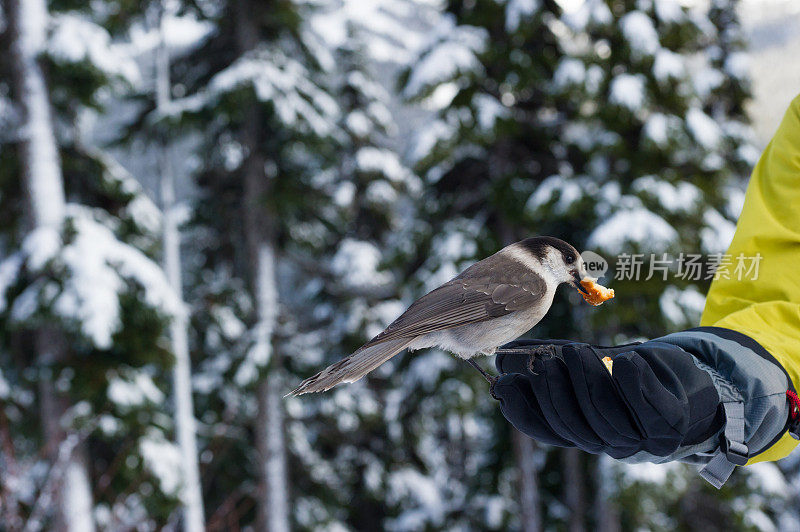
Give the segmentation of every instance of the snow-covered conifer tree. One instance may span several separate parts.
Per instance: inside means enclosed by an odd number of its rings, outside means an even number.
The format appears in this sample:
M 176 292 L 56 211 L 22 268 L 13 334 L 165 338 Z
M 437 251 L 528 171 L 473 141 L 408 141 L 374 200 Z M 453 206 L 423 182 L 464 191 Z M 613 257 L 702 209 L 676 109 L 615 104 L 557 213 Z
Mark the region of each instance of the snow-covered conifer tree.
M 121 59 L 107 31 L 92 19 L 91 12 L 74 10 L 72 5 L 27 1 L 9 3 L 10 22 L 3 40 L 11 49 L 11 73 L 16 85 L 11 94 L 18 113 L 2 140 L 4 183 L 22 180 L 26 188 L 4 187 L 2 199 L 8 223 L 4 224 L 1 294 L 3 334 L 2 369 L 4 380 L 13 392 L 2 405 L 15 465 L 15 482 L 16 518 L 31 529 L 91 530 L 96 525 L 114 529 L 136 523 L 157 525 L 168 520 L 177 493 L 176 454 L 167 439 L 171 424 L 158 412 L 164 406 L 163 373 L 169 364 L 169 354 L 160 344 L 166 321 L 183 311 L 153 258 L 161 216 L 134 179 L 104 151 L 87 142 L 87 124 L 113 88 L 135 81 L 136 66 Z

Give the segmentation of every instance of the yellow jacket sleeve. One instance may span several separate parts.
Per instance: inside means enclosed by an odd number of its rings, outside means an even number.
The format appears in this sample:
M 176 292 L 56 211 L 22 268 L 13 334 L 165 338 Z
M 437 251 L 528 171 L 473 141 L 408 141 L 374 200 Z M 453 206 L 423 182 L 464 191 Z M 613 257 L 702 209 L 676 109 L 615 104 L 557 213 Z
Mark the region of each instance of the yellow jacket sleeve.
M 756 340 L 784 366 L 796 388 L 800 383 L 800 250 L 800 95 L 793 100 L 776 133 L 756 165 L 746 192 L 744 206 L 728 254 L 732 261 L 726 276 L 712 281 L 700 325 L 723 327 L 741 332 Z M 773 446 L 747 463 L 776 459 L 786 457 L 798 443 L 787 433 Z M 745 268 L 736 272 L 737 264 L 742 264 Z

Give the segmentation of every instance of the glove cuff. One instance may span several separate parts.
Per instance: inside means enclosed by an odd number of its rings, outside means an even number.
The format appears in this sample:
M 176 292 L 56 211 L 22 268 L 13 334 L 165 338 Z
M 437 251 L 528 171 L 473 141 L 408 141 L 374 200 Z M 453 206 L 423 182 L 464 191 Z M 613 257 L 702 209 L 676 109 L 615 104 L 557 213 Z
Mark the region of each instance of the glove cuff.
M 786 371 L 775 358 L 753 339 L 739 332 L 718 327 L 701 327 L 668 335 L 656 340 L 675 345 L 692 355 L 698 367 L 709 374 L 720 397 L 721 407 L 725 411 L 726 423 L 720 434 L 697 446 L 693 454 L 672 457 L 704 465 L 700 472 L 703 477 L 718 488 L 722 486 L 736 465 L 744 465 L 749 457 L 756 456 L 776 443 L 789 428 L 791 405 L 787 398 L 787 390 L 794 392 L 794 386 Z

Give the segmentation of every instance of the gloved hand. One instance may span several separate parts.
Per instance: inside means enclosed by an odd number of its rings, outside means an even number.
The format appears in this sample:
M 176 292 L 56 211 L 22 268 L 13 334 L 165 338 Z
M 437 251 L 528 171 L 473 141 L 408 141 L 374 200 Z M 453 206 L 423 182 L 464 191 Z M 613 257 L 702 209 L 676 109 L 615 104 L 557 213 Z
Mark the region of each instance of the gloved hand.
M 504 347 L 513 347 L 517 353 L 497 355 L 496 365 L 501 374 L 493 387 L 492 393 L 500 402 L 503 415 L 520 431 L 542 442 L 565 447 L 574 446 L 591 453 L 605 453 L 615 458 L 628 458 L 641 451 L 661 457 L 674 453 L 677 449 L 706 441 L 724 428 L 725 418 L 719 395 L 708 373 L 699 368 L 688 353 L 675 345 L 657 341 L 606 348 L 580 343 L 556 341 L 519 341 Z M 614 360 L 611 373 L 603 361 L 604 356 Z
M 800 400 L 785 368 L 755 340 L 737 331 L 719 327 L 699 327 L 646 342 L 612 347 L 602 347 L 562 340 L 512 342 L 498 350 L 496 365 L 501 374 L 492 385 L 492 395 L 500 401 L 502 413 L 518 430 L 542 442 L 559 446 L 577 447 L 592 453 L 602 453 L 628 461 L 662 462 L 679 460 L 701 464 L 700 474 L 716 487 L 722 486 L 735 467 L 770 448 L 787 432 L 800 439 Z M 603 362 L 604 356 L 612 360 L 611 372 Z

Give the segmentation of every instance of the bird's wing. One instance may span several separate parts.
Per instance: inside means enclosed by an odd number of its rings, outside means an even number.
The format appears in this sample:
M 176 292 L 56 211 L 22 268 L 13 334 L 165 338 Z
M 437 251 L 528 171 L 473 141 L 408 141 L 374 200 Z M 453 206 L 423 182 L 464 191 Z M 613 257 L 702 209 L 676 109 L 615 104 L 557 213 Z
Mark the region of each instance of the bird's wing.
M 425 295 L 412 304 L 404 313 L 381 333 L 365 345 L 370 345 L 389 340 L 414 337 L 432 332 L 499 317 L 530 307 L 540 300 L 546 292 L 546 284 L 540 276 L 533 272 L 528 272 L 522 275 L 509 276 L 495 275 L 480 278 L 454 279 Z

